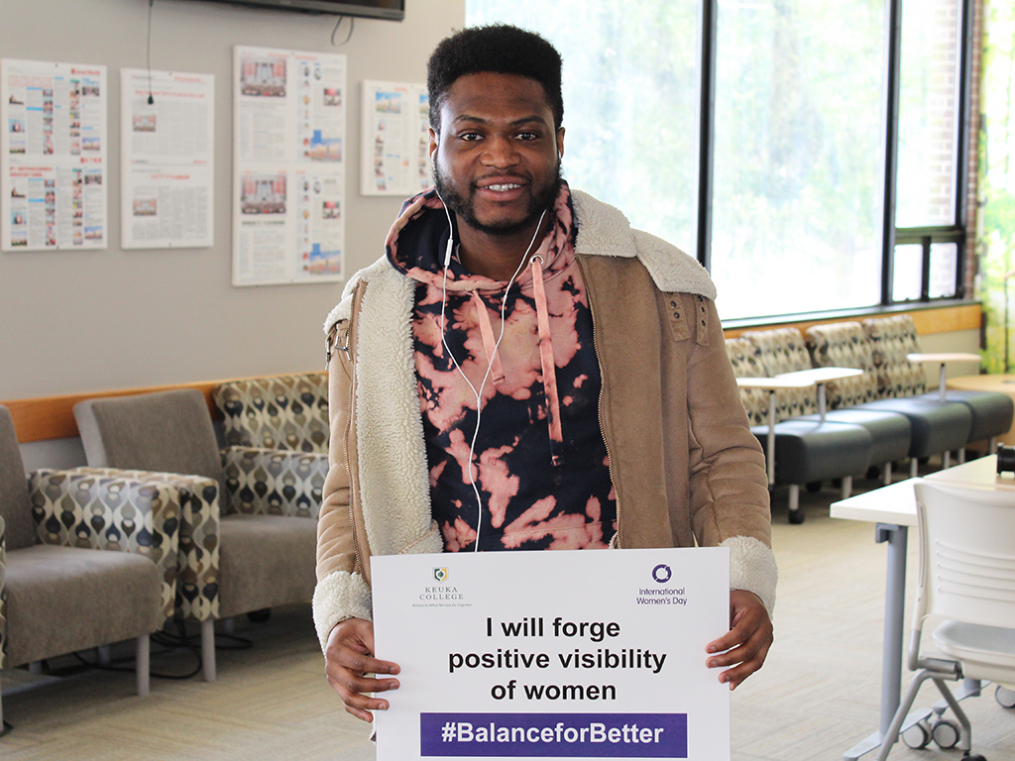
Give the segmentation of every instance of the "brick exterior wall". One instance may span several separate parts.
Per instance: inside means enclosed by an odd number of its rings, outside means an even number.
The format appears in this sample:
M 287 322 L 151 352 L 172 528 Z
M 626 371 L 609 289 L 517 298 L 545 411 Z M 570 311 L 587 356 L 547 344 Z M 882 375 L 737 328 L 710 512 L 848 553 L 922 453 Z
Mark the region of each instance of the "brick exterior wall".
M 979 168 L 978 164 L 980 128 L 980 95 L 982 83 L 982 59 L 984 40 L 983 14 L 984 10 L 984 0 L 974 0 L 973 36 L 970 123 L 968 127 L 969 142 L 967 159 L 969 167 L 966 190 L 966 240 L 964 282 L 964 294 L 968 299 L 975 296 L 974 279 L 978 269 L 978 247 L 979 197 L 978 190 Z

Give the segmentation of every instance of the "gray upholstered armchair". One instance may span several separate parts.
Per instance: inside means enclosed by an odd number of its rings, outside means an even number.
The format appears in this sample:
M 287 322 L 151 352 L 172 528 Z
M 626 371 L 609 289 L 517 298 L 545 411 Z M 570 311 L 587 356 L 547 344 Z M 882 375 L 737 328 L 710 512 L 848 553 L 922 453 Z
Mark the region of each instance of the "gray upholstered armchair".
M 177 489 L 162 480 L 144 484 L 113 471 L 103 477 L 74 471 L 40 470 L 26 477 L 10 412 L 0 405 L 0 670 L 132 638 L 137 640 L 137 690 L 140 695 L 148 694 L 148 634 L 159 629 L 172 613 L 176 587 L 180 501 Z
M 284 604 L 311 600 L 315 583 L 316 526 L 327 463 L 316 454 L 251 447 L 228 447 L 220 452 L 205 397 L 197 390 L 178 390 L 133 396 L 88 400 L 75 405 L 75 413 L 89 465 L 85 472 L 102 473 L 109 467 L 127 469 L 136 478 L 162 480 L 170 472 L 183 495 L 180 535 L 180 578 L 175 616 L 200 621 L 205 679 L 215 680 L 214 621 Z

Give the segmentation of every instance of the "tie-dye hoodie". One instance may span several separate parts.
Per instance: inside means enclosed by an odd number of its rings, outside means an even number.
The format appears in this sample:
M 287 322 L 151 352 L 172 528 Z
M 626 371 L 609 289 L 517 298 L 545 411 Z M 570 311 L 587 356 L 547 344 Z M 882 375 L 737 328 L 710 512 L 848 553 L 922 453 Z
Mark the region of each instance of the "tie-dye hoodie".
M 432 513 L 441 530 L 446 551 L 474 550 L 480 509 L 479 548 L 483 550 L 605 548 L 616 530 L 616 504 L 598 412 L 601 377 L 593 342 L 592 317 L 574 251 L 576 232 L 569 188 L 564 183 L 554 206 L 552 227 L 521 270 L 504 299 L 507 283 L 473 275 L 454 257 L 445 276 L 442 261 L 450 232 L 443 205 L 432 191 L 410 200 L 389 234 L 386 251 L 392 266 L 417 282 L 412 324 L 416 371 L 430 478 Z M 482 404 L 477 414 L 477 396 L 481 391 Z

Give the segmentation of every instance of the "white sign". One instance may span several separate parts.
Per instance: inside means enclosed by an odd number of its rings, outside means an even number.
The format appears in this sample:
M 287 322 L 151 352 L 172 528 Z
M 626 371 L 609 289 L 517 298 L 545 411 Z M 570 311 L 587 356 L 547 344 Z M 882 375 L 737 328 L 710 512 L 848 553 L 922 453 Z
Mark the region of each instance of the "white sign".
M 433 186 L 429 157 L 429 100 L 426 86 L 422 84 L 364 81 L 362 85 L 361 152 L 360 191 L 362 195 L 391 195 L 405 197 L 414 195 Z
M 381 556 L 372 557 L 376 656 L 400 664 L 400 690 L 385 694 L 391 709 L 376 713 L 378 761 L 417 759 L 523 757 L 546 758 L 684 758 L 700 761 L 729 760 L 729 690 L 706 665 L 706 645 L 729 629 L 729 554 L 726 548 L 570 552 L 516 552 Z
M 237 46 L 234 50 L 234 181 L 233 204 L 233 286 L 336 281 L 343 279 L 345 215 L 344 177 L 346 110 L 346 57 L 342 55 Z
M 127 249 L 185 247 L 209 247 L 213 245 L 214 153 L 214 75 L 133 69 L 121 69 L 121 247 Z
M 105 66 L 5 59 L 0 62 L 0 194 L 0 251 L 75 249 L 101 249 L 107 247 L 107 71 Z

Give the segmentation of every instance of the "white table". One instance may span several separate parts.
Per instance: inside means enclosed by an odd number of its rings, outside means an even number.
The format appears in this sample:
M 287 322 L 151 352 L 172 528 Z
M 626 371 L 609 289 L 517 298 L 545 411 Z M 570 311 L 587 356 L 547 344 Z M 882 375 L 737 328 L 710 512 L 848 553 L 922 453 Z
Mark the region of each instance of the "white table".
M 917 524 L 916 501 L 913 478 L 832 503 L 830 513 L 833 518 L 876 522 L 876 543 L 888 542 L 880 728 L 844 754 L 844 761 L 854 761 L 866 753 L 879 747 L 900 703 L 901 691 L 901 671 L 903 659 L 905 587 L 908 528 Z M 996 456 L 992 455 L 928 475 L 926 481 L 1015 490 L 1015 480 L 1009 475 L 1002 479 L 996 476 Z
M 976 362 L 978 367 L 981 360 L 980 354 L 962 353 L 909 353 L 906 358 L 911 362 L 919 364 L 939 364 L 939 391 L 940 401 L 946 401 L 946 365 L 950 362 Z
M 832 381 L 862 375 L 864 371 L 855 368 L 835 367 L 822 367 L 780 374 L 775 377 L 782 379 L 791 379 L 799 381 L 810 381 L 817 386 L 818 396 L 818 408 L 821 422 L 825 422 L 826 410 L 826 397 L 825 384 Z
M 824 367 L 779 374 L 774 377 L 739 377 L 735 379 L 739 388 L 753 388 L 768 391 L 768 430 L 766 452 L 769 486 L 775 485 L 775 440 L 776 408 L 775 393 L 779 390 L 808 388 L 817 386 L 818 408 L 821 422 L 825 422 L 826 410 L 825 384 L 831 381 L 863 374 L 861 370 L 852 368 Z
M 768 431 L 766 445 L 766 462 L 769 487 L 775 484 L 775 439 L 776 409 L 775 392 L 784 389 L 800 389 L 812 387 L 816 384 L 813 380 L 798 378 L 742 377 L 736 378 L 738 387 L 759 389 L 768 391 Z

